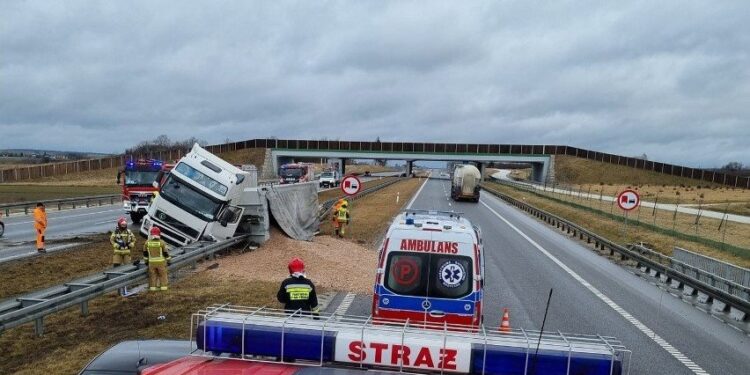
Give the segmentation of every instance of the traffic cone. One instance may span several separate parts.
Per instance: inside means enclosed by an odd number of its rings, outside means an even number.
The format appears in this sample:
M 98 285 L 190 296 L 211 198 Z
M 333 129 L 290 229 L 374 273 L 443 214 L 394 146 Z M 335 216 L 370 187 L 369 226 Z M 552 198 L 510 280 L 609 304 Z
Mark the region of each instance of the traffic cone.
M 499 333 L 500 332 L 506 333 L 511 331 L 510 324 L 509 312 L 508 308 L 504 308 L 503 311 L 504 311 L 503 315 L 499 329 Z

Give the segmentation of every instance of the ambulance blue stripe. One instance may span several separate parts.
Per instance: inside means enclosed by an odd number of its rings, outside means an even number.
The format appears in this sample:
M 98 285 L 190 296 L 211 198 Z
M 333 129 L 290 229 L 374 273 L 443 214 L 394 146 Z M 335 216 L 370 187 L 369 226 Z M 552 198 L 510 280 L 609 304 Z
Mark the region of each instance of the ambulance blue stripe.
M 394 294 L 381 286 L 377 291 L 380 297 L 378 303 L 379 308 L 409 311 L 424 312 L 422 305 L 424 297 L 403 296 Z M 431 310 L 439 310 L 451 314 L 474 315 L 475 307 L 474 301 L 481 297 L 481 293 L 475 292 L 463 298 L 459 299 L 450 299 L 428 298 L 431 305 Z

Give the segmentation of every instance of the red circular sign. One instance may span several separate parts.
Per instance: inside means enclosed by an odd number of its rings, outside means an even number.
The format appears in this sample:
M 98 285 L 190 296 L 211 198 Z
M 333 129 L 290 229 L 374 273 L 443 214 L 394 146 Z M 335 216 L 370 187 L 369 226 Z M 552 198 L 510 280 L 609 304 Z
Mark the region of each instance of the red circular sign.
M 341 189 L 345 194 L 349 196 L 358 194 L 361 191 L 362 185 L 361 181 L 357 177 L 353 175 L 348 175 L 342 179 L 340 186 Z
M 626 211 L 632 210 L 638 207 L 640 203 L 640 198 L 638 193 L 632 190 L 625 190 L 617 196 L 617 203 L 620 208 Z
M 400 257 L 391 267 L 391 273 L 397 283 L 406 286 L 411 285 L 418 279 L 420 271 L 418 266 L 416 260 L 410 257 Z

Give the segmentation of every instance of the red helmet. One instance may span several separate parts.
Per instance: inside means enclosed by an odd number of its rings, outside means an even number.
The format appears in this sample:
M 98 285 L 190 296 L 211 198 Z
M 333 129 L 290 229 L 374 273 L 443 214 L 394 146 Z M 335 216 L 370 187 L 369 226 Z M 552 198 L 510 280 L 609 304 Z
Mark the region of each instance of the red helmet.
M 288 269 L 290 274 L 292 274 L 296 272 L 304 272 L 304 268 L 305 268 L 304 264 L 302 260 L 296 257 L 292 259 L 291 259 L 288 265 Z
M 150 231 L 151 236 L 156 237 L 160 237 L 161 232 L 159 227 L 153 226 Z
M 127 221 L 125 217 L 120 217 L 117 222 L 117 226 L 123 229 L 127 228 Z

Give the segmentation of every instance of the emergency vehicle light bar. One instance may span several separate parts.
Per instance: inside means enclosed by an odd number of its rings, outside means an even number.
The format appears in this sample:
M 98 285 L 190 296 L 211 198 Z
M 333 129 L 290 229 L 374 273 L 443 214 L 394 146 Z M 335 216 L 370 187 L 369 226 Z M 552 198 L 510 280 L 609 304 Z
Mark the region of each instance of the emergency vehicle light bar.
M 285 362 L 294 360 L 296 365 L 321 366 L 356 366 L 362 368 L 385 368 L 421 372 L 425 371 L 470 374 L 548 374 L 623 375 L 624 363 L 629 363 L 631 353 L 615 338 L 520 330 L 502 333 L 466 326 L 439 324 L 413 326 L 406 322 L 375 320 L 371 317 L 349 316 L 324 314 L 317 320 L 298 311 L 292 314 L 276 309 L 223 305 L 209 307 L 193 315 L 191 322 L 191 341 L 195 340 L 198 350 L 193 355 L 213 357 L 231 353 L 243 360 Z

